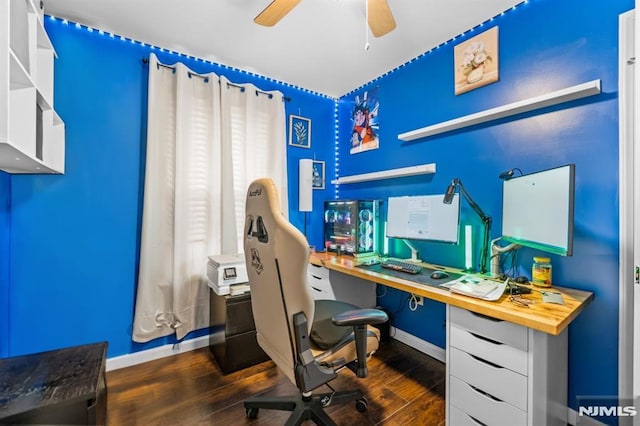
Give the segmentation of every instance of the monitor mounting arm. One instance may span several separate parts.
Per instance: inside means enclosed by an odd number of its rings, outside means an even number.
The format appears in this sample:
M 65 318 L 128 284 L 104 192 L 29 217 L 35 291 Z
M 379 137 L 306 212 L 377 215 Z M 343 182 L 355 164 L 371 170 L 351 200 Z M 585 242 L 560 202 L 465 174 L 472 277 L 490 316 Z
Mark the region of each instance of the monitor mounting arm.
M 491 253 L 490 268 L 490 272 L 492 276 L 498 276 L 500 273 L 500 254 L 506 253 L 510 251 L 515 250 L 521 247 L 521 245 L 516 243 L 511 243 L 506 246 L 501 246 L 496 243 L 501 240 L 501 236 L 491 241 Z

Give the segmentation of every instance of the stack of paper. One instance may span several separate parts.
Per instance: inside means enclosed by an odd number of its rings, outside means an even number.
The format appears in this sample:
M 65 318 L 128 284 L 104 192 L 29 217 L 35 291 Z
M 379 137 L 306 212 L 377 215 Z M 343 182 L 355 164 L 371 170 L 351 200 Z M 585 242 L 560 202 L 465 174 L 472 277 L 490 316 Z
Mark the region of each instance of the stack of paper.
M 443 287 L 448 287 L 451 292 L 460 294 L 485 300 L 493 301 L 499 299 L 504 292 L 507 282 L 501 283 L 469 275 L 464 275 L 458 279 L 443 285 Z
M 232 285 L 229 287 L 230 291 L 230 293 L 232 296 L 244 294 L 246 292 L 250 291 L 250 287 L 248 283 L 244 284 L 238 284 Z

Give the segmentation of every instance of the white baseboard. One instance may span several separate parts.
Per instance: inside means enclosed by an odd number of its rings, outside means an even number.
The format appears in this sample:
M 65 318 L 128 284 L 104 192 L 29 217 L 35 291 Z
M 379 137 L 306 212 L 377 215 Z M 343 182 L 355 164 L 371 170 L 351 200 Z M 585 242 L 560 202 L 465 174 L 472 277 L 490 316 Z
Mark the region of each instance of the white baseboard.
M 210 335 L 203 336 L 174 344 L 169 344 L 146 350 L 106 359 L 106 371 L 115 370 L 166 357 L 186 352 L 208 346 L 210 343 L 210 337 L 212 337 L 214 342 L 221 341 L 224 337 L 224 331 L 220 331 Z
M 169 344 L 146 350 L 106 359 L 106 371 L 115 370 L 166 357 L 186 352 L 208 346 L 212 337 L 214 342 L 220 341 L 224 338 L 223 331 L 219 331 L 210 336 L 209 335 L 187 340 L 177 344 Z M 445 350 L 439 347 L 410 334 L 394 327 L 391 327 L 390 331 L 393 338 L 426 354 L 445 363 L 446 355 Z
M 444 363 L 446 360 L 446 350 L 399 329 L 390 326 L 390 335 L 395 339 L 409 346 Z

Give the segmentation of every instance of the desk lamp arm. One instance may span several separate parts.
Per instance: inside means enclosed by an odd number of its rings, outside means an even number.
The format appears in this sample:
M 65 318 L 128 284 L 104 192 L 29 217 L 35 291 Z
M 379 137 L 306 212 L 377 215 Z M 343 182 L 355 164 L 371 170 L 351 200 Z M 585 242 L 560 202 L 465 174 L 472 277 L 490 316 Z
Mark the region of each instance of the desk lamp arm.
M 452 197 L 454 191 L 457 186 L 458 190 L 462 194 L 476 214 L 479 216 L 484 226 L 484 233 L 483 242 L 480 259 L 480 272 L 483 274 L 487 272 L 486 263 L 488 255 L 490 232 L 492 220 L 490 216 L 486 215 L 476 202 L 473 200 L 459 178 L 454 178 L 445 195 L 445 200 L 450 196 Z
M 463 185 L 459 178 L 455 178 L 452 182 L 452 185 L 457 186 L 460 192 L 464 197 L 474 211 L 480 218 L 484 224 L 490 226 L 492 221 L 491 217 L 485 214 L 484 212 L 479 206 L 471 197 Z

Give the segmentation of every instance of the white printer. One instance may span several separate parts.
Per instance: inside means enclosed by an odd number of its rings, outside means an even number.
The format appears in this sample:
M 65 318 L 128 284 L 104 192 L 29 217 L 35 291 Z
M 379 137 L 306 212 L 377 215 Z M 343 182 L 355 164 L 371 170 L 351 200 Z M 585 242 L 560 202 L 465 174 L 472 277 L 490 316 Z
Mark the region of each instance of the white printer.
M 208 285 L 213 289 L 216 294 L 221 295 L 233 294 L 231 295 L 241 294 L 249 290 L 248 277 L 245 262 L 244 254 L 235 254 L 233 255 L 214 255 L 208 257 L 207 270 Z

